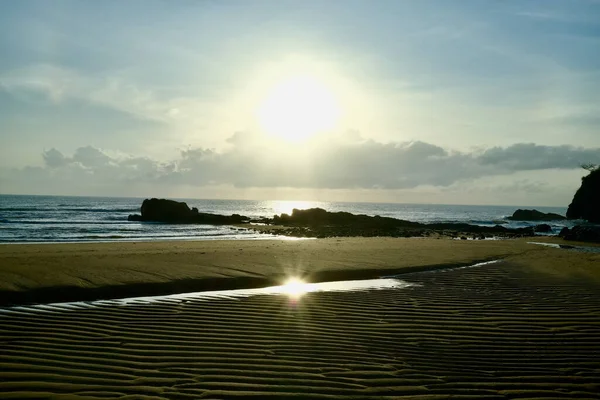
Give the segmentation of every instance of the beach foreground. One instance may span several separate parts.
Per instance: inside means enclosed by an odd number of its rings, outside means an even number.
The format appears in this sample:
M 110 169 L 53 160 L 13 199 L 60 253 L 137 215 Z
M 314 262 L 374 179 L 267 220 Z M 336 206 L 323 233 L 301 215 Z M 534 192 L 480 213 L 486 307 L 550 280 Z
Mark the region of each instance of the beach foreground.
M 409 287 L 352 292 L 308 293 L 298 298 L 284 295 L 262 295 L 245 298 L 165 299 L 153 303 L 120 305 L 105 303 L 0 308 L 0 398 L 107 399 L 269 398 L 324 399 L 520 399 L 600 399 L 600 255 L 532 245 L 525 241 L 471 242 L 413 239 L 331 239 L 299 242 L 213 242 L 19 246 L 1 248 L 3 290 L 28 292 L 45 285 L 69 286 L 78 282 L 84 288 L 166 281 L 170 279 L 255 276 L 269 280 L 287 273 L 319 277 L 365 275 L 377 276 L 388 271 L 405 271 L 401 279 L 414 285 Z M 440 268 L 500 257 L 505 261 L 472 268 L 448 269 Z M 45 275 L 34 276 L 51 267 Z
M 471 241 L 415 238 L 332 238 L 313 240 L 217 241 L 137 242 L 20 245 L 0 245 L 0 305 L 101 299 L 212 290 L 258 287 L 281 283 L 291 276 L 300 277 L 312 282 L 353 279 L 366 279 L 406 272 L 468 265 L 478 262 L 500 259 L 508 260 L 529 268 L 536 268 L 542 273 L 583 275 L 593 280 L 600 279 L 595 263 L 600 259 L 598 254 L 564 251 L 530 244 L 531 239 Z M 535 238 L 536 241 L 563 242 L 554 238 Z
M 598 286 L 580 277 L 545 274 L 507 261 L 480 267 L 405 274 L 403 279 L 419 286 L 361 292 L 309 293 L 295 300 L 284 295 L 229 299 L 162 301 L 153 304 L 99 305 L 93 307 L 57 306 L 52 309 L 22 308 L 0 313 L 0 398 L 119 399 L 265 398 L 328 399 L 384 399 L 401 398 L 427 400 L 450 399 L 600 399 L 600 300 Z

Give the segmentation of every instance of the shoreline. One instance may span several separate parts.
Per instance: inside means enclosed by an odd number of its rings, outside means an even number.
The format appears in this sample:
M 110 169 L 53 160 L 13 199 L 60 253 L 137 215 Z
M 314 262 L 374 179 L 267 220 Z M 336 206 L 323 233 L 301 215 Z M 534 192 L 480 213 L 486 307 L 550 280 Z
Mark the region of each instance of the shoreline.
M 506 259 L 515 262 L 521 261 L 529 267 L 554 271 L 568 265 L 581 271 L 588 271 L 590 263 L 598 259 L 600 255 L 577 253 L 528 243 L 532 238 L 502 240 L 468 241 L 426 238 L 329 238 L 312 240 L 250 240 L 176 241 L 42 244 L 10 244 L 0 247 L 0 306 L 71 301 L 88 301 L 104 299 L 160 295 L 200 291 L 255 288 L 280 284 L 288 277 L 300 277 L 312 283 L 331 281 L 369 279 L 406 273 L 466 266 L 491 260 Z M 539 239 L 538 241 L 563 243 L 559 238 Z
M 256 237 L 250 238 L 241 237 L 237 238 L 225 237 L 227 238 L 212 237 L 208 239 L 204 239 L 197 237 L 181 237 L 150 239 L 132 239 L 116 240 L 112 239 L 104 240 L 82 241 L 51 241 L 29 242 L 0 242 L 0 246 L 5 245 L 46 245 L 79 244 L 93 244 L 97 243 L 101 244 L 114 243 L 128 243 L 171 242 L 199 242 L 222 241 L 230 241 L 234 242 L 241 241 L 245 241 L 280 240 L 288 240 L 292 241 L 301 240 L 314 240 L 318 238 L 314 237 L 299 237 L 280 235 L 264 236 L 260 235 Z
M 112 285 L 93 288 L 84 288 L 73 286 L 57 286 L 16 292 L 12 291 L 0 291 L 0 307 L 8 307 L 79 302 L 90 302 L 104 300 L 116 300 L 130 298 L 163 296 L 188 293 L 252 289 L 257 289 L 281 285 L 285 280 L 284 276 L 267 278 L 240 277 L 218 278 L 203 278 L 171 281 L 163 283 L 141 283 L 121 285 Z M 493 259 L 484 259 L 466 263 L 433 265 L 427 266 L 409 267 L 401 269 L 371 269 L 347 271 L 320 271 L 309 276 L 310 283 L 316 283 L 346 281 L 355 281 L 373 279 L 398 278 L 405 274 L 450 270 L 473 267 L 483 264 L 493 263 L 503 260 Z

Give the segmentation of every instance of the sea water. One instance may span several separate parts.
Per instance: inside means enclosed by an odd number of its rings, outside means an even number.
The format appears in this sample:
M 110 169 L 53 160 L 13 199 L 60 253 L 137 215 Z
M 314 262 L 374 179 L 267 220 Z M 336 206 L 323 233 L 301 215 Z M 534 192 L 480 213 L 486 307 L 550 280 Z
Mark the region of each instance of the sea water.
M 164 224 L 127 221 L 128 214 L 139 213 L 143 198 L 80 197 L 0 195 L 0 243 L 29 242 L 73 242 L 128 241 L 183 239 L 204 240 L 231 239 L 265 239 L 271 237 L 242 228 L 227 226 Z M 567 208 L 541 207 L 451 205 L 416 204 L 286 201 L 218 200 L 177 199 L 204 212 L 229 215 L 235 213 L 253 218 L 270 217 L 284 213 L 291 213 L 293 208 L 303 209 L 317 207 L 332 211 L 343 211 L 355 214 L 377 215 L 424 223 L 439 222 L 459 222 L 485 226 L 500 224 L 509 228 L 530 226 L 539 223 L 510 221 L 506 219 L 518 208 L 535 208 L 543 212 L 552 212 L 564 215 Z M 552 221 L 553 233 L 558 233 L 562 227 L 575 225 L 573 221 Z

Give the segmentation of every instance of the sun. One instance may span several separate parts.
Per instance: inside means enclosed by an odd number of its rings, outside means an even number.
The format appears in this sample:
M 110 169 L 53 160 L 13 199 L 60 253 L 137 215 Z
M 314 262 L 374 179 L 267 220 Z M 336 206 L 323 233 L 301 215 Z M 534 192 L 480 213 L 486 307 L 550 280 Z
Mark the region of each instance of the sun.
M 337 99 L 325 83 L 314 77 L 306 75 L 300 75 L 285 78 L 275 84 L 259 107 L 257 113 L 258 121 L 262 130 L 269 134 L 289 141 L 300 142 L 318 133 L 333 129 L 336 125 L 339 118 L 340 110 Z

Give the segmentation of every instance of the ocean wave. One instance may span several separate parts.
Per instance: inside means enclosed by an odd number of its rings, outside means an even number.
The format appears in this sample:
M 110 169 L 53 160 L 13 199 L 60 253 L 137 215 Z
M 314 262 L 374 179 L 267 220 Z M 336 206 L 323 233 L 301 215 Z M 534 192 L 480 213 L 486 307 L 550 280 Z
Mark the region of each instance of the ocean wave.
M 121 215 L 119 216 L 111 216 L 103 217 L 101 221 L 126 221 L 127 223 L 127 217 Z
M 96 207 L 87 208 L 71 207 L 69 208 L 52 206 L 48 207 L 39 207 L 0 207 L 0 212 L 22 212 L 26 211 L 33 212 L 49 212 L 53 213 L 70 212 L 86 212 L 95 213 L 118 212 L 127 212 L 132 213 L 139 212 L 139 207 L 127 208 L 94 208 Z
M 477 225 L 485 225 L 483 226 L 492 225 L 503 225 L 508 223 L 509 222 L 502 219 L 496 219 L 494 220 L 472 220 L 464 221 L 467 223 Z
M 42 211 L 47 210 L 45 211 L 55 210 L 58 208 L 54 207 L 48 208 L 32 207 L 0 207 L 0 212 L 25 211 Z
M 89 212 L 127 212 L 132 213 L 139 212 L 139 207 L 134 207 L 136 208 L 74 208 L 66 209 L 62 208 L 58 210 L 64 211 L 68 211 Z
M 80 239 L 115 239 L 126 238 L 129 236 L 117 235 L 84 235 L 80 237 L 82 238 Z
M 73 221 L 57 220 L 21 220 L 17 219 L 11 220 L 6 220 L 6 223 L 11 224 L 36 225 L 112 225 L 119 224 L 119 222 L 124 224 L 129 222 L 123 218 L 119 220 L 77 220 Z

